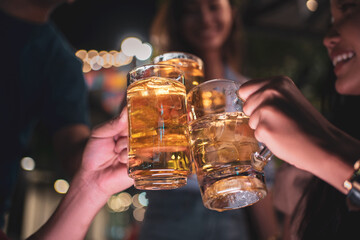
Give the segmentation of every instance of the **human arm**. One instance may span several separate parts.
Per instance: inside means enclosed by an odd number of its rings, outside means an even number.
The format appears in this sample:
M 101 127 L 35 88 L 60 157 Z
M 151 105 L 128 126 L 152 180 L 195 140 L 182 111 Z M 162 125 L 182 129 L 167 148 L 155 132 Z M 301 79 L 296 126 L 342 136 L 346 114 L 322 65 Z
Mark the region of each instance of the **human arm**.
M 97 213 L 103 206 L 111 195 L 121 191 L 131 186 L 133 182 L 128 176 L 126 164 L 127 160 L 127 130 L 127 119 L 126 108 L 120 116 L 98 127 L 94 128 L 92 132 L 83 154 L 81 167 L 72 180 L 69 190 L 50 219 L 33 235 L 28 240 L 39 239 L 84 239 L 86 233 L 93 219 Z
M 352 174 L 353 170 L 352 166 L 356 159 L 360 157 L 360 142 L 334 126 L 321 115 L 302 94 L 290 78 L 280 76 L 272 78 L 251 80 L 242 85 L 239 90 L 239 97 L 245 101 L 243 111 L 250 116 L 249 124 L 251 128 L 255 129 L 255 136 L 258 141 L 262 142 L 279 158 L 301 169 L 309 172 L 324 180 L 345 194 L 348 192 L 343 186 L 343 182 Z

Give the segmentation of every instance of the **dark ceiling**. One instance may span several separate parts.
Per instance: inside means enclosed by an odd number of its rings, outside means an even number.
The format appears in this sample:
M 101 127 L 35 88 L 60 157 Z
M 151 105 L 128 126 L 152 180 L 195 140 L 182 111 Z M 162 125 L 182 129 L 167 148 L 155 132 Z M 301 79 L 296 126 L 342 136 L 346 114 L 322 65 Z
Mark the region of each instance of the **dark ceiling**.
M 330 21 L 329 0 L 316 0 L 318 7 L 316 11 L 312 12 L 307 9 L 306 4 L 307 0 L 247 0 L 246 9 L 244 13 L 244 21 L 249 31 L 265 31 L 270 33 L 299 36 L 300 35 L 312 37 L 322 37 L 329 25 Z
M 71 4 L 64 4 L 53 12 L 52 19 L 64 34 L 71 44 L 77 49 L 89 49 L 106 50 L 118 50 L 120 46 L 121 40 L 130 35 L 139 37 L 145 42 L 148 37 L 148 29 L 152 19 L 156 11 L 156 0 L 78 0 Z
M 144 41 L 148 41 L 148 30 L 153 17 L 156 12 L 159 0 L 78 0 L 69 5 L 67 4 L 61 6 L 53 13 L 52 18 L 63 33 L 76 49 L 88 49 L 106 50 L 119 49 L 121 40 L 128 36 L 133 35 L 140 37 Z M 278 35 L 286 37 L 322 37 L 329 23 L 329 0 L 317 0 L 318 4 L 318 9 L 314 12 L 309 11 L 306 7 L 306 0 L 245 0 L 243 16 L 244 22 L 247 31 L 252 32 L 259 32 Z

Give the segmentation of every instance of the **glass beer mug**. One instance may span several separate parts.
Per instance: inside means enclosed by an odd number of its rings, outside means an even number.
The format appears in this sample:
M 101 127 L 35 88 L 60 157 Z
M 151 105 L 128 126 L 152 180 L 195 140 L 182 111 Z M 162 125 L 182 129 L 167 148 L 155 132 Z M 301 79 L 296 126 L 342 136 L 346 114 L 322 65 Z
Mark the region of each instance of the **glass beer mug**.
M 204 81 L 203 62 L 200 58 L 192 54 L 183 52 L 168 52 L 154 58 L 153 61 L 156 64 L 171 64 L 176 66 L 180 68 L 184 73 L 185 77 L 185 81 L 186 91 L 189 92 L 191 88 L 198 85 Z
M 127 90 L 127 102 L 129 122 L 129 156 L 128 170 L 129 176 L 134 179 L 134 186 L 138 189 L 146 190 L 169 189 L 179 188 L 187 183 L 187 177 L 190 172 L 188 124 L 186 114 L 186 91 L 183 83 L 184 79 L 183 73 L 177 66 L 161 64 L 154 64 L 152 65 L 144 65 L 133 70 L 128 73 L 128 80 L 130 84 Z
M 263 168 L 270 159 L 272 155 L 270 151 L 255 139 L 253 130 L 249 127 L 248 123 L 249 117 L 242 112 L 242 102 L 237 95 L 237 91 L 240 85 L 233 81 L 221 79 L 214 79 L 201 84 L 193 88 L 187 95 L 187 107 L 190 135 L 190 143 L 191 153 L 195 162 L 197 176 L 204 205 L 208 208 L 219 211 L 241 208 L 255 203 L 265 197 L 267 193 Z

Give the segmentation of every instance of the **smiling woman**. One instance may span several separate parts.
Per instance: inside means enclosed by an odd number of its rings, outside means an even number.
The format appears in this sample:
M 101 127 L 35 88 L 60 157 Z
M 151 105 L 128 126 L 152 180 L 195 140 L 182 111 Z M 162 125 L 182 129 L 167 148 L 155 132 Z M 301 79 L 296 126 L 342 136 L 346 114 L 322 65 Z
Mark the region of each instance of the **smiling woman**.
M 350 239 L 358 235 L 358 229 L 360 217 L 360 206 L 354 207 L 360 201 L 353 198 L 353 192 L 357 192 L 355 188 L 351 191 L 343 186 L 353 180 L 355 186 L 359 180 L 358 172 L 354 172 L 353 165 L 360 157 L 360 141 L 354 137 L 359 138 L 359 119 L 351 124 L 347 124 L 350 120 L 355 118 L 354 111 L 359 106 L 352 103 L 342 101 L 339 105 L 342 109 L 346 109 L 347 113 L 333 109 L 332 118 L 337 120 L 336 124 L 342 126 L 346 125 L 348 133 L 338 128 L 321 115 L 302 94 L 291 79 L 283 76 L 249 81 L 239 88 L 239 96 L 246 100 L 243 109 L 246 114 L 250 116 L 249 124 L 255 131 L 255 137 L 262 142 L 279 158 L 302 170 L 312 173 L 316 178 L 310 181 L 300 202 L 293 216 L 290 239 Z M 360 63 L 357 58 L 359 52 L 360 32 L 360 13 L 359 0 L 332 0 L 331 5 L 331 11 L 333 19 L 333 25 L 329 33 L 324 37 L 324 43 L 335 68 L 336 81 L 334 86 L 337 92 L 345 97 L 360 97 Z
M 356 95 L 360 95 L 360 62 L 357 57 L 360 52 L 360 27 L 359 29 L 360 23 L 360 3 L 356 0 L 331 0 L 331 11 L 333 19 L 333 26 L 330 32 L 324 39 L 324 44 L 327 48 L 330 57 L 334 65 L 334 71 L 337 77 L 336 84 L 336 90 L 341 94 Z
M 241 5 L 235 0 L 185 0 L 183 1 L 167 1 L 160 9 L 154 20 L 151 30 L 151 41 L 155 50 L 159 53 L 174 51 L 180 51 L 194 54 L 201 58 L 204 62 L 205 80 L 224 77 L 225 72 L 231 70 L 233 77 L 238 81 L 242 82 L 246 80 L 241 74 L 243 50 L 243 45 L 244 35 L 241 14 Z

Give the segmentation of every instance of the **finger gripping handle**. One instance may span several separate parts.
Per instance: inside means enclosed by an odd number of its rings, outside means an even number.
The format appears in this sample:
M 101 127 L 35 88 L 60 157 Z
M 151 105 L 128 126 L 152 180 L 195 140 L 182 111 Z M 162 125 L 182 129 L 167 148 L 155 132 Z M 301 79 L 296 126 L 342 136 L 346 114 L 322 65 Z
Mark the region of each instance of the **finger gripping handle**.
M 273 155 L 271 151 L 264 145 L 262 145 L 260 151 L 253 153 L 251 158 L 251 162 L 254 169 L 258 171 L 262 171 L 267 163 L 270 161 Z

